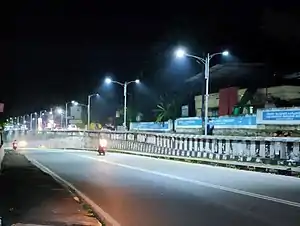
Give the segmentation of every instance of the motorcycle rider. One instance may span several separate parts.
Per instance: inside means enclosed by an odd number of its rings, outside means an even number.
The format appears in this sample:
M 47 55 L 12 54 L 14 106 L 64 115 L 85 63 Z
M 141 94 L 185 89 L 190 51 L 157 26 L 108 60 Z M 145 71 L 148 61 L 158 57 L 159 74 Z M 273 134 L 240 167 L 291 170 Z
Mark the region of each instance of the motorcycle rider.
M 105 155 L 106 150 L 107 146 L 107 140 L 103 138 L 102 137 L 101 135 L 99 138 L 98 151 L 98 152 L 101 156 L 101 154 Z
M 14 140 L 12 144 L 14 149 L 18 148 L 17 147 L 17 140 Z

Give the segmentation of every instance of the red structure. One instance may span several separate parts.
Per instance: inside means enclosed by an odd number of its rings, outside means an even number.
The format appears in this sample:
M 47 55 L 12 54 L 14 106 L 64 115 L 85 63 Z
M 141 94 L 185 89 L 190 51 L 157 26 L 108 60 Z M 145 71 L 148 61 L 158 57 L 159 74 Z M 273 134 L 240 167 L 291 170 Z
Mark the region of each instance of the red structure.
M 219 116 L 231 115 L 235 105 L 238 103 L 238 88 L 236 87 L 230 87 L 228 88 L 220 89 L 219 92 Z

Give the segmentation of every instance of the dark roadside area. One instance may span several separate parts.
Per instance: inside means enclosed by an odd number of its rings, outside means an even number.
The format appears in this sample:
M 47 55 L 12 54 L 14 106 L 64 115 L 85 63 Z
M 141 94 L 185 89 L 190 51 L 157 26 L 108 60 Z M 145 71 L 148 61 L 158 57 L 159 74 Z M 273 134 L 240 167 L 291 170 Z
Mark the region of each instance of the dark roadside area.
M 93 215 L 90 209 L 84 204 L 80 203 L 78 198 L 58 183 L 50 176 L 40 170 L 29 162 L 26 157 L 13 151 L 7 151 L 3 161 L 3 168 L 0 177 L 0 226 L 21 225 L 26 224 L 62 226 L 67 225 L 99 225 L 99 223 Z

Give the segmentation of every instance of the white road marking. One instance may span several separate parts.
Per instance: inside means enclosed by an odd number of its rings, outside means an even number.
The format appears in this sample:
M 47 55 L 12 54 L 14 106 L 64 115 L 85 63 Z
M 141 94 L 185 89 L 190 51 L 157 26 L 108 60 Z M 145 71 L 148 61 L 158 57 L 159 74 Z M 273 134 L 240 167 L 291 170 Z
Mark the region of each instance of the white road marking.
M 212 184 L 191 179 L 189 179 L 173 175 L 150 170 L 144 169 L 137 167 L 119 163 L 109 161 L 102 159 L 74 153 L 74 155 L 76 155 L 84 158 L 91 159 L 97 161 L 102 162 L 113 165 L 138 171 L 151 174 L 169 178 L 194 184 L 201 186 L 217 189 L 224 191 L 233 193 L 259 199 L 270 201 L 277 203 L 295 207 L 300 208 L 300 203 L 286 200 L 278 198 L 268 196 L 254 193 L 241 190 L 227 187 L 219 185 Z
M 285 180 L 300 181 L 300 179 L 296 177 L 294 177 L 282 175 L 268 173 L 264 173 L 260 172 L 243 170 L 225 167 L 208 165 L 206 164 L 197 164 L 189 162 L 181 161 L 177 161 L 160 158 L 154 158 L 160 155 L 155 156 L 155 154 L 151 156 L 152 155 L 139 155 L 139 153 L 138 152 L 128 151 L 123 151 L 129 153 L 126 155 L 132 158 L 144 158 L 151 159 L 151 161 L 155 161 L 166 162 L 169 164 L 177 164 L 186 165 L 194 167 L 201 167 L 208 168 L 216 170 L 216 169 L 226 171 L 231 171 L 237 173 L 237 172 L 241 172 L 245 174 L 250 174 L 262 177 L 272 177 L 278 179 Z M 119 155 L 123 153 L 119 152 L 113 152 L 109 154 L 115 154 Z M 131 154 L 130 156 L 130 153 L 138 153 L 136 154 Z M 185 158 L 188 160 L 192 160 L 194 159 L 189 159 Z M 173 157 L 171 156 L 166 156 L 169 157 Z M 144 154 L 146 153 L 141 153 Z
M 32 163 L 43 171 L 51 176 L 60 183 L 62 183 L 66 185 L 72 189 L 87 203 L 91 206 L 94 211 L 95 211 L 109 223 L 113 226 L 121 226 L 121 224 L 116 221 L 113 217 L 103 210 L 100 206 L 95 203 L 88 197 L 82 192 L 76 188 L 76 187 L 66 180 L 62 178 L 58 175 L 42 164 L 34 159 L 30 158 L 31 157 L 26 156 Z

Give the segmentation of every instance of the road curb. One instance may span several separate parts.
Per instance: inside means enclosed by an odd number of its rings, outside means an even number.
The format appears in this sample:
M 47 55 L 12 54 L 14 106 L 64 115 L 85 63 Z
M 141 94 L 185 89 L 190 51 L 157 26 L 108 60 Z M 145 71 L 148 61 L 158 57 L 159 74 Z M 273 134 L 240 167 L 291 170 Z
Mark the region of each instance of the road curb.
M 76 197 L 73 197 L 76 202 L 85 204 L 89 206 L 93 213 L 95 218 L 98 220 L 99 226 L 109 226 L 107 225 L 114 226 L 120 226 L 117 222 L 115 223 L 108 214 L 104 211 L 89 198 L 70 183 L 59 176 L 43 165 L 37 161 L 25 155 L 26 158 L 35 166 L 45 173 L 49 175 L 56 181 L 73 194 Z

